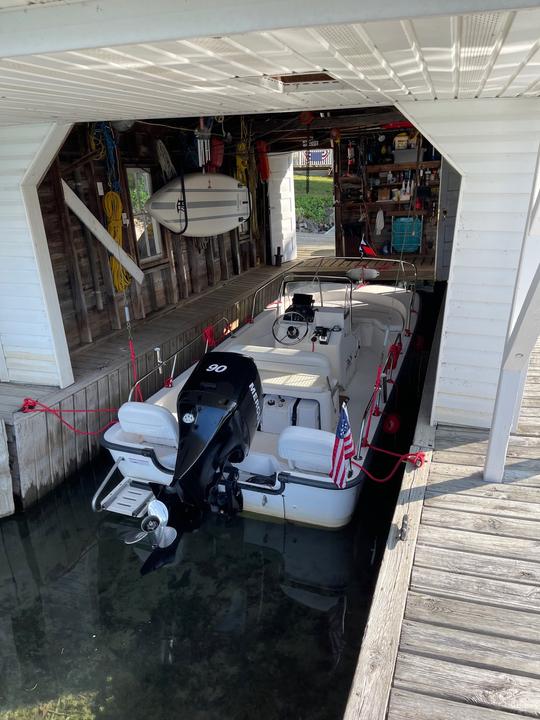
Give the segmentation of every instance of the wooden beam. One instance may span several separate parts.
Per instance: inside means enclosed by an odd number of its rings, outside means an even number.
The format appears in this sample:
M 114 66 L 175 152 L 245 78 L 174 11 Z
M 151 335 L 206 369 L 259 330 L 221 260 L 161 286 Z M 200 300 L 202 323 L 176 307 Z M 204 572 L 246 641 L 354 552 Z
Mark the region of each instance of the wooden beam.
M 83 343 L 91 343 L 93 340 L 89 316 L 79 263 L 69 216 L 65 205 L 61 200 L 61 179 L 58 158 L 56 158 L 51 169 L 54 183 L 53 190 L 56 208 L 60 218 L 63 241 L 65 251 L 68 276 L 71 287 L 80 338 Z
M 63 179 L 62 185 L 65 201 L 68 206 L 81 221 L 106 248 L 111 255 L 113 255 L 138 284 L 142 284 L 145 275 L 132 259 L 120 246 L 97 219 L 88 209 L 71 189 Z
M 112 276 L 108 253 L 103 245 L 97 244 L 97 253 L 107 300 L 107 304 L 111 326 L 112 329 L 117 330 L 121 329 L 122 324 L 118 307 L 116 300 L 116 293 Z M 100 221 L 100 215 L 103 211 L 100 199 L 97 193 L 97 186 L 93 161 L 90 160 L 84 164 L 86 180 L 88 184 L 89 195 L 89 199 L 93 206 L 96 216 Z M 83 225 L 86 232 L 91 236 L 90 231 Z

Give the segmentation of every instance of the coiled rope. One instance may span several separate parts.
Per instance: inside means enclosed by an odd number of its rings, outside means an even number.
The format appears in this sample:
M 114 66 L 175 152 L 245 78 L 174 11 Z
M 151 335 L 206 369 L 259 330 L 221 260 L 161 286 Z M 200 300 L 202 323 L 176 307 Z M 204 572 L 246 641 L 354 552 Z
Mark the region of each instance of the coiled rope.
M 109 233 L 118 244 L 122 247 L 122 217 L 123 207 L 120 195 L 114 191 L 110 191 L 105 194 L 103 202 L 105 212 L 107 220 L 107 229 Z M 131 283 L 131 276 L 113 255 L 109 259 L 114 285 L 117 292 L 125 292 Z

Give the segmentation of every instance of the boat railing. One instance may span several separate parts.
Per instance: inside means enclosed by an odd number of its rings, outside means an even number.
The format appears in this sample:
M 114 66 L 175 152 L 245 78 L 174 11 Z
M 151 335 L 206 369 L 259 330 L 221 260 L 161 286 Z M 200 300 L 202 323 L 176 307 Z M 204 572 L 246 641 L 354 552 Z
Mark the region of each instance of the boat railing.
M 415 288 L 418 280 L 416 265 L 409 261 L 398 258 L 375 257 L 367 256 L 336 256 L 314 255 L 301 262 L 300 266 L 305 263 L 310 263 L 314 260 L 320 260 L 319 265 L 313 272 L 315 274 L 323 268 L 325 260 L 328 261 L 343 260 L 341 261 L 360 263 L 362 267 L 369 268 L 372 263 L 379 264 L 389 264 L 394 265 L 403 272 L 403 277 L 402 281 L 407 282 L 406 271 L 408 270 L 412 272 L 412 282 Z M 301 270 L 301 267 L 295 265 L 295 270 Z M 396 282 L 399 282 L 399 275 L 396 275 Z M 335 268 L 329 268 L 330 271 Z
M 254 319 L 256 315 L 256 310 L 257 300 L 259 296 L 266 288 L 274 283 L 288 273 L 295 267 L 302 264 L 301 262 L 295 264 L 290 268 L 285 268 L 282 272 L 275 275 L 267 281 L 262 285 L 258 287 L 253 296 L 251 309 L 251 313 L 250 317 Z
M 356 447 L 357 451 L 356 458 L 360 458 L 362 450 L 368 447 L 368 442 L 369 428 L 368 421 L 371 415 L 377 415 L 377 409 L 381 413 L 381 397 L 383 407 L 387 403 L 389 395 L 388 390 L 388 384 L 393 382 L 392 376 L 394 367 L 392 364 L 393 357 L 392 352 L 392 348 L 398 345 L 401 349 L 402 334 L 399 333 L 389 349 L 386 357 L 382 353 L 377 379 L 372 393 L 367 403 L 362 417 L 358 441 Z
M 205 341 L 205 354 L 209 346 L 209 339 L 205 336 L 206 327 L 194 338 L 180 348 L 173 354 L 165 359 L 160 359 L 160 348 L 155 348 L 157 360 L 155 367 L 139 378 L 132 386 L 128 395 L 128 402 L 132 400 L 134 394 L 139 386 L 156 373 L 163 374 L 165 367 L 170 365 L 169 379 L 174 379 L 174 375 L 176 368 L 178 357 L 196 343 L 201 341 L 204 337 Z M 231 321 L 223 316 L 209 326 L 214 329 L 222 323 L 224 324 L 224 332 L 230 326 Z M 230 334 L 230 328 L 228 334 Z

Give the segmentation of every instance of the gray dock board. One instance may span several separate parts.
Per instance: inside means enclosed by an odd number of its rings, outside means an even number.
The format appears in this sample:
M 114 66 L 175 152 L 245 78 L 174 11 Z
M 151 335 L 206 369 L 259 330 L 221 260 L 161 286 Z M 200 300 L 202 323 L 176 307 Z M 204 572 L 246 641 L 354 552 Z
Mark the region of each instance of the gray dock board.
M 531 716 L 490 709 L 476 705 L 453 701 L 431 696 L 427 697 L 410 691 L 399 689 L 393 689 L 390 699 L 389 717 L 404 720 L 523 720 Z
M 540 716 L 540 409 L 540 342 L 533 354 L 518 431 L 511 436 L 504 479 L 500 484 L 485 483 L 482 474 L 488 438 L 487 431 L 444 426 L 436 430 L 431 466 L 425 490 L 404 614 L 393 623 L 388 619 L 386 628 L 397 627 L 399 646 L 388 702 L 381 710 L 380 702 L 362 706 L 365 711 L 348 716 L 348 720 L 513 720 Z M 381 669 L 375 661 L 365 672 L 379 675 Z M 355 681 L 359 689 L 365 681 L 357 676 Z
M 463 703 L 479 705 L 490 709 L 527 714 L 533 717 L 538 717 L 540 705 L 540 683 L 537 678 L 473 665 L 470 661 L 463 663 L 451 662 L 440 657 L 443 647 L 436 657 L 428 657 L 402 652 L 398 655 L 394 683 L 395 687 L 414 691 L 426 695 L 434 695 Z M 389 715 L 389 719 L 400 716 Z M 429 704 L 429 697 L 424 701 Z
M 540 679 L 540 657 L 531 650 L 531 642 L 496 635 L 479 633 L 469 630 L 438 626 L 428 622 L 407 620 L 403 621 L 400 645 L 403 652 L 439 656 L 441 648 L 444 648 L 445 656 L 450 662 L 463 663 L 473 662 L 478 667 L 497 667 L 504 672 L 533 675 Z
M 488 636 L 507 637 L 532 643 L 540 643 L 540 614 L 525 610 L 486 604 L 473 601 L 443 596 L 438 596 L 417 591 L 409 591 L 405 613 L 406 619 L 432 624 L 440 626 L 477 632 Z

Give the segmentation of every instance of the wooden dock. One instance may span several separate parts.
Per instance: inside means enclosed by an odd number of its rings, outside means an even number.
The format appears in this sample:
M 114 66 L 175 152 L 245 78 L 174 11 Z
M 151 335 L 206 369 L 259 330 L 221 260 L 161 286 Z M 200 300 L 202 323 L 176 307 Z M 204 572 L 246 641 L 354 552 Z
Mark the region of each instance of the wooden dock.
M 540 342 L 531 360 L 518 432 L 511 437 L 503 484 L 484 483 L 482 476 L 488 432 L 442 426 L 434 434 L 429 467 L 407 472 L 384 559 L 345 717 L 349 720 L 512 720 L 540 716 Z M 398 540 L 399 523 L 405 511 L 409 517 L 406 541 Z M 420 418 L 419 432 L 429 439 L 425 416 Z
M 384 263 L 384 260 L 399 260 L 399 257 L 381 257 L 373 263 L 367 258 L 350 261 L 337 258 L 320 258 L 327 253 L 323 250 L 316 250 L 317 256 L 313 257 L 315 249 L 311 253 L 302 255 L 302 269 L 310 272 L 316 269 L 323 273 L 341 272 L 355 266 L 361 262 L 364 267 L 372 267 L 380 272 L 380 282 L 392 282 L 397 278 L 403 277 L 396 263 L 392 262 Z M 432 283 L 435 279 L 435 256 L 423 255 L 406 255 L 402 258 L 405 263 L 413 263 L 416 268 L 416 276 L 418 281 L 424 281 Z M 412 279 L 411 271 L 407 270 L 406 279 Z

